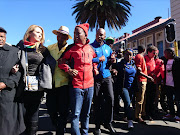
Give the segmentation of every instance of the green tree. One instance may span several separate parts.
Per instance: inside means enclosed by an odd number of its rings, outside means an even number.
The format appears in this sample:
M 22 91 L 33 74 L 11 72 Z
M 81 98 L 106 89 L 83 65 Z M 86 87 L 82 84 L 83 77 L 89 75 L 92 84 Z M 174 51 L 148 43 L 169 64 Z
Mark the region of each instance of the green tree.
M 105 24 L 107 24 L 108 28 L 111 29 L 116 29 L 118 30 L 122 28 L 120 27 L 126 26 L 126 24 L 128 20 L 129 15 L 131 15 L 130 10 L 131 4 L 126 0 L 75 0 L 78 1 L 75 5 L 75 6 L 72 7 L 74 10 L 72 14 L 72 15 L 76 14 L 76 18 L 75 19 L 77 24 L 81 23 L 85 23 L 88 22 L 91 30 L 95 28 L 96 26 L 96 29 L 105 27 Z

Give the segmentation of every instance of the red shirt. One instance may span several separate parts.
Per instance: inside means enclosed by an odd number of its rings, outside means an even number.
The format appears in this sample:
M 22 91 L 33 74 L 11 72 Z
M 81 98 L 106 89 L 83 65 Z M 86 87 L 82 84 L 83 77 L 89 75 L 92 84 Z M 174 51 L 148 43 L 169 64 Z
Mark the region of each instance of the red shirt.
M 154 74 L 155 73 L 157 79 L 157 83 L 160 83 L 162 78 L 163 80 L 164 78 L 164 72 L 165 70 L 163 60 L 162 60 L 158 58 L 159 59 L 155 59 L 156 66 L 155 70 Z
M 156 65 L 154 58 L 149 58 L 147 54 L 146 56 L 144 56 L 146 62 L 147 72 L 148 75 L 154 78 L 154 73 Z
M 138 54 L 136 55 L 134 61 L 135 59 L 135 63 L 136 67 L 140 67 L 143 74 L 144 73 L 146 76 L 147 74 L 147 70 L 145 60 L 142 54 Z M 141 82 L 147 82 L 147 78 L 144 77 L 140 75 L 138 75 L 138 81 Z

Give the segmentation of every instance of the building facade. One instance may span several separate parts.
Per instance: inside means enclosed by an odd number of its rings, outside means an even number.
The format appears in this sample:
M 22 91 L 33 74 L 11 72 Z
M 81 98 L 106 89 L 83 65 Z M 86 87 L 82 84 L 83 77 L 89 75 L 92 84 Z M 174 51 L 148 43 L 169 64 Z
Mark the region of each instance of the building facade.
M 176 38 L 177 43 L 178 41 L 178 47 L 180 50 L 180 0 L 170 0 L 171 10 L 171 18 L 175 19 L 176 27 L 175 32 Z M 179 53 L 180 55 L 180 51 L 179 49 Z
M 161 17 L 156 17 L 154 20 L 134 30 L 133 30 L 131 35 L 129 34 L 125 36 L 125 35 L 120 38 L 118 38 L 115 40 L 114 47 L 115 51 L 118 47 L 125 49 L 126 48 L 131 48 L 135 50 L 137 50 L 137 46 L 139 45 L 143 45 L 146 47 L 151 46 L 149 45 L 154 45 L 158 48 L 160 57 L 163 56 L 164 49 L 170 46 L 172 46 L 172 44 L 168 44 L 165 39 L 165 27 L 169 22 L 173 22 L 175 20 L 170 18 L 165 19 L 161 19 Z

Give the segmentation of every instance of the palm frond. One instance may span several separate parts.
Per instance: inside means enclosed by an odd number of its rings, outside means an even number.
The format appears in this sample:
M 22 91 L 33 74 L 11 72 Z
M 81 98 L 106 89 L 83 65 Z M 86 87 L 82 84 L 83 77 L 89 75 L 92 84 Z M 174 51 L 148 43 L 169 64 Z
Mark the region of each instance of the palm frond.
M 76 23 L 83 23 L 87 22 L 90 24 L 90 28 L 92 31 L 95 27 L 97 29 L 100 27 L 104 28 L 107 23 L 108 28 L 111 29 L 116 29 L 118 30 L 125 26 L 126 26 L 129 16 L 131 15 L 130 8 L 132 5 L 127 1 L 129 0 L 76 0 L 80 2 L 78 2 L 71 8 L 74 9 L 72 15 L 75 15 L 76 13 L 75 21 L 76 19 Z

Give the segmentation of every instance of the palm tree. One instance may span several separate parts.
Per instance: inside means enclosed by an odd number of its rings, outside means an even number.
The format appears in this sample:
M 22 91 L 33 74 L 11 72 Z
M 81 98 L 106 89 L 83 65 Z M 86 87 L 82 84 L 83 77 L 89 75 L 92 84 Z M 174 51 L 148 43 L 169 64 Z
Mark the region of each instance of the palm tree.
M 79 1 L 79 2 L 75 4 L 76 5 L 71 8 L 74 9 L 75 9 L 72 14 L 72 15 L 76 14 L 76 23 L 83 23 L 87 22 L 90 24 L 90 28 L 91 30 L 96 27 L 96 29 L 105 27 L 105 23 L 107 23 L 108 28 L 111 29 L 117 29 L 117 30 L 121 29 L 122 26 L 126 26 L 126 24 L 128 20 L 129 15 L 131 15 L 130 10 L 131 4 L 126 0 L 76 0 Z

